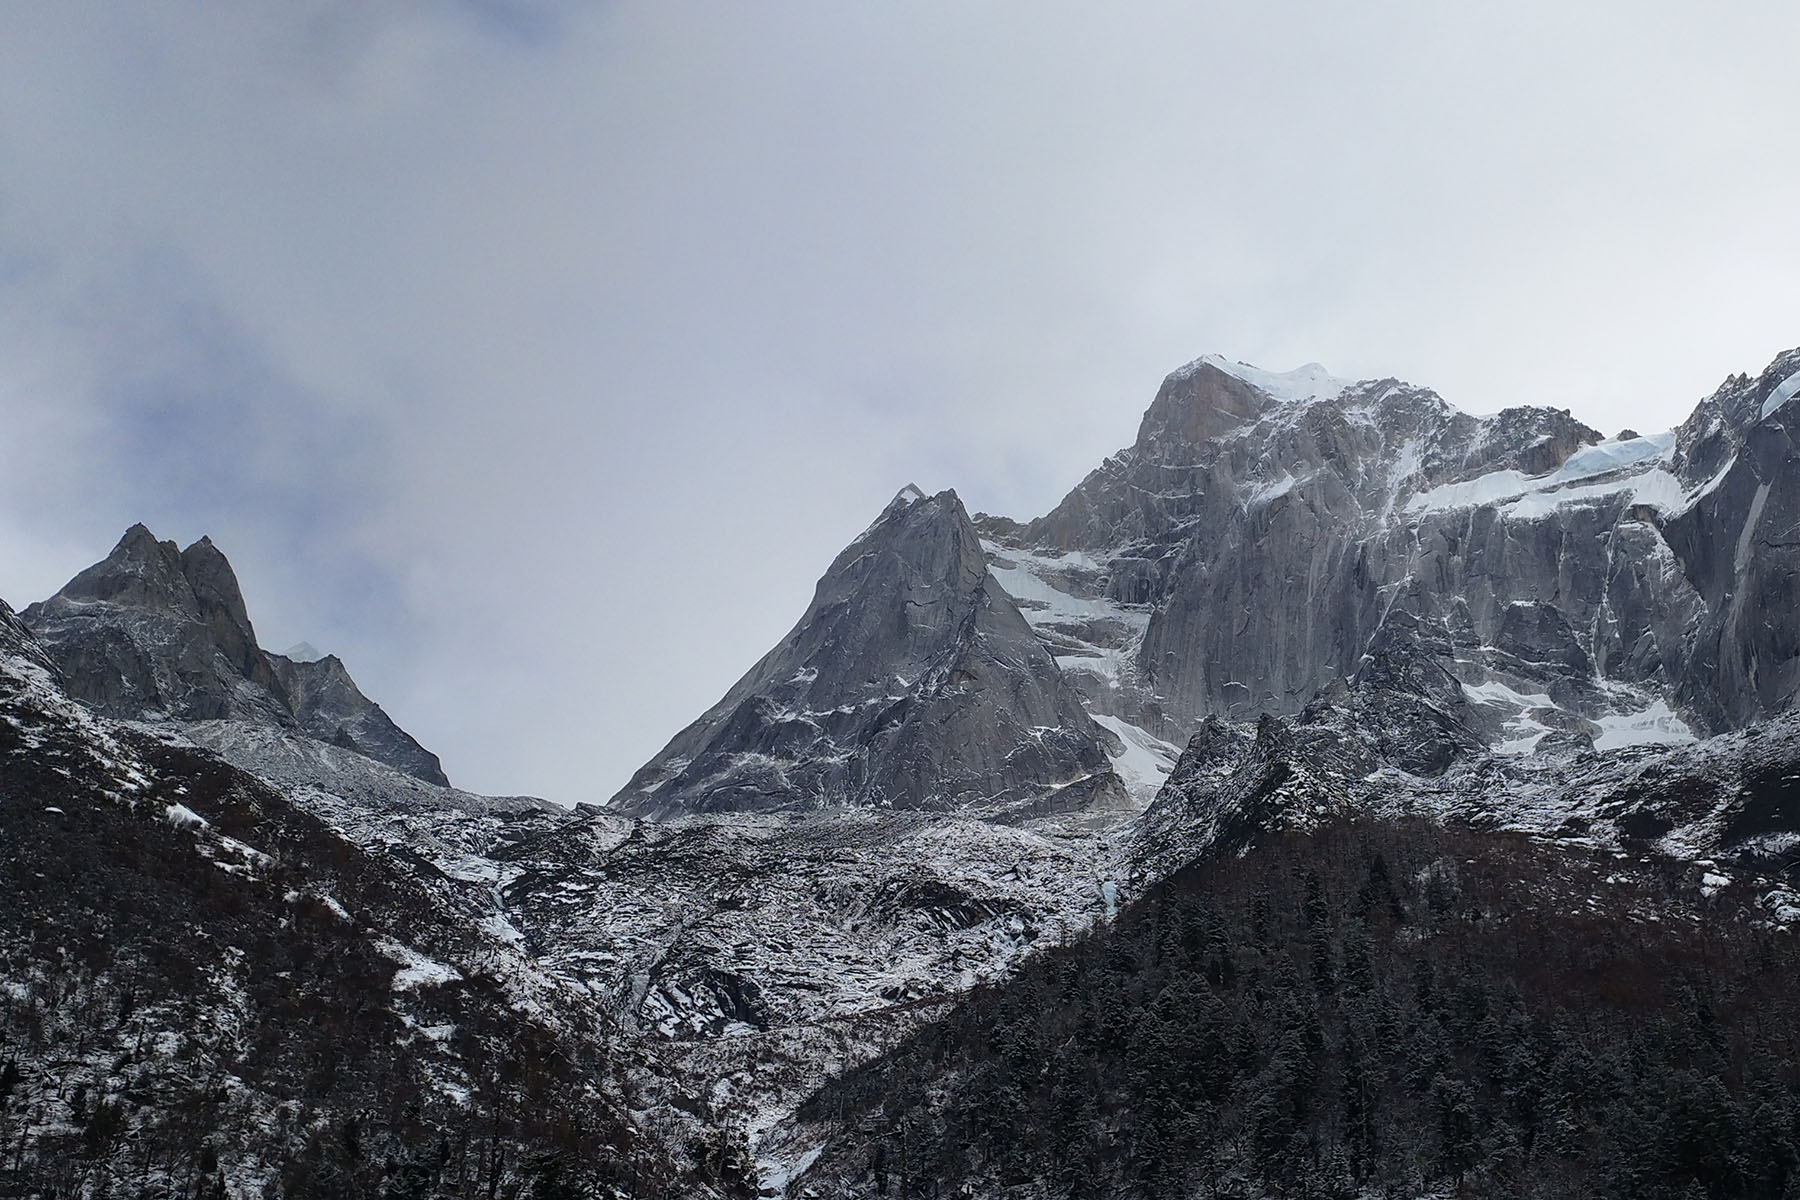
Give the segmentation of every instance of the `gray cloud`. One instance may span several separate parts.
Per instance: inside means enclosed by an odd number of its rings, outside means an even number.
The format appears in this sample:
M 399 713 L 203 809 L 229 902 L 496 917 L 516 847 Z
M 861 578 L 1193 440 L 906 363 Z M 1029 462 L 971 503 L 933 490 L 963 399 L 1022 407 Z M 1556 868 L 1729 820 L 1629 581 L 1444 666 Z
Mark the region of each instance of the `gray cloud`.
M 1343 375 L 1404 375 L 1472 410 L 1554 402 L 1605 428 L 1673 423 L 1727 372 L 1755 368 L 1796 339 L 1792 46 L 1800 20 L 1788 6 L 1515 5 L 1469 13 L 1428 5 L 1076 5 L 71 3 L 0 15 L 0 593 L 19 603 L 53 589 L 138 518 L 168 537 L 212 533 L 240 567 L 265 642 L 325 644 L 468 785 L 600 797 L 729 684 L 797 616 L 820 569 L 903 482 L 957 487 L 972 506 L 1027 517 L 1043 510 L 1132 432 L 1162 373 L 1207 350 L 1281 368 L 1316 359 Z

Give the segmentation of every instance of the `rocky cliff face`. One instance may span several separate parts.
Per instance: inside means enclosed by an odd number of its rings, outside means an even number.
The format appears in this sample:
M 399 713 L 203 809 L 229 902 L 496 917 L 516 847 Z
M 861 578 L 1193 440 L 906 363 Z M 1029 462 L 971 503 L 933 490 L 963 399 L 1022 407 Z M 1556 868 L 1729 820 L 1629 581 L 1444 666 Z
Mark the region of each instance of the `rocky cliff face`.
M 1401 658 L 1408 689 L 1502 752 L 1527 752 L 1551 734 L 1610 746 L 1720 732 L 1787 710 L 1800 690 L 1800 607 L 1793 602 L 1800 561 L 1800 458 L 1791 429 L 1800 413 L 1800 351 L 1792 351 L 1756 378 L 1731 378 L 1674 432 L 1606 438 L 1559 410 L 1519 408 L 1481 419 L 1454 411 L 1436 393 L 1392 380 L 1339 382 L 1315 367 L 1279 376 L 1213 357 L 1170 374 L 1144 418 L 1136 444 L 1106 461 L 1049 514 L 1028 524 L 978 517 L 995 570 L 1065 669 L 1077 673 L 1089 704 L 1166 737 L 1182 735 L 1209 713 L 1244 722 L 1264 713 L 1295 715 L 1323 691 L 1353 679 L 1368 689 Z
M 1126 799 L 1092 720 L 1006 592 L 992 578 L 970 518 L 953 491 L 929 497 L 909 487 L 830 565 L 800 623 L 711 709 L 673 739 L 612 801 L 616 809 L 646 815 L 743 810 L 802 810 L 839 806 L 1018 814 L 1120 804 Z
M 232 721 L 287 729 L 352 750 L 439 786 L 448 785 L 438 760 L 359 691 L 336 657 L 303 664 L 263 651 L 258 644 L 236 576 L 225 556 L 206 537 L 183 550 L 134 524 L 106 559 L 82 572 L 51 599 L 27 607 L 19 617 L 59 672 L 69 694 L 109 717 L 186 722 Z
M 1690 668 L 1676 682 L 1677 699 L 1709 728 L 1736 728 L 1792 706 L 1800 680 L 1800 472 L 1800 348 L 1782 355 L 1757 378 L 1739 376 L 1727 381 L 1677 430 L 1676 471 L 1692 489 L 1686 504 L 1662 525 L 1667 543 L 1695 594 L 1685 607 L 1692 625 L 1680 642 Z
M 61 669 L 71 693 L 110 717 L 202 720 L 235 717 L 275 721 L 282 713 L 275 672 L 259 650 L 234 574 L 217 549 L 205 538 L 181 552 L 173 542 L 160 542 L 141 524 L 132 526 L 105 560 L 81 572 L 51 599 L 26 607 L 21 617 Z

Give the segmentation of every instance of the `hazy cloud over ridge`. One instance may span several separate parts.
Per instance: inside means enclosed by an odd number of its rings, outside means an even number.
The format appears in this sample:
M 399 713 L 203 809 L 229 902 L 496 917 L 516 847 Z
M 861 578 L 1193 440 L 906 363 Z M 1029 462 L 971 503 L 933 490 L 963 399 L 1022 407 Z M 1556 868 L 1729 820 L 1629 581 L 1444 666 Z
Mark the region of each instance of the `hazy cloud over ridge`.
M 1476 412 L 1528 401 L 1566 406 L 1600 427 L 1670 425 L 1728 372 L 1755 369 L 1800 337 L 1791 144 L 1800 98 L 1788 55 L 1800 25 L 1790 5 L 1521 5 L 1469 14 L 1423 4 L 1203 6 L 438 3 L 69 3 L 0 15 L 0 596 L 20 605 L 52 590 L 138 519 L 183 542 L 209 531 L 238 565 L 266 645 L 306 640 L 344 655 L 356 676 L 468 786 L 598 799 L 720 693 L 799 613 L 819 571 L 903 482 L 957 487 L 971 507 L 1034 516 L 1130 436 L 1162 373 L 1208 350 L 1279 369 L 1318 359 L 1339 375 L 1403 375 Z

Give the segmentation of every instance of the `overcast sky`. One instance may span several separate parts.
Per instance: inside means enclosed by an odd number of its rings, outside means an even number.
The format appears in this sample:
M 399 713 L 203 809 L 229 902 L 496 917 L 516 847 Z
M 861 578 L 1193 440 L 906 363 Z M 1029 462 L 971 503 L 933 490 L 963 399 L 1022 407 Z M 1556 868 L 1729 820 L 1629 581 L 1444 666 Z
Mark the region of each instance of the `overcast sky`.
M 208 532 L 235 563 L 266 647 L 308 640 L 343 657 L 360 683 L 472 789 L 598 801 L 712 701 L 799 617 L 819 572 L 904 483 L 956 488 L 972 510 L 1037 516 L 1133 433 L 1163 373 L 1207 351 L 1282 370 L 1316 359 L 1341 376 L 1409 378 L 1474 413 L 1523 402 L 1564 406 L 1603 430 L 1667 428 L 1723 379 L 1800 342 L 1800 5 L 1617 3 L 729 3 L 565 4 L 550 0 L 59 0 L 0 7 L 0 596 L 18 606 L 51 593 L 138 520 L 184 544 Z

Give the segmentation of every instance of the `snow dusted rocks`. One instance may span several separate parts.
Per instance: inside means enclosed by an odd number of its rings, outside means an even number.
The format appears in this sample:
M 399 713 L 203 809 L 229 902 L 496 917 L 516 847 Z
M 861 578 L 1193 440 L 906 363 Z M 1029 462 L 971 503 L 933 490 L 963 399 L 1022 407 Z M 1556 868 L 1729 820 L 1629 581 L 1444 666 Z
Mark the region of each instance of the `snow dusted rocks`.
M 24 627 L 0 604 L 0 989 L 8 1147 L 0 1192 L 75 1195 L 108 1178 L 154 1194 L 314 1195 L 324 1179 L 362 1196 L 413 1190 L 419 1163 L 437 1163 L 481 1112 L 509 1112 L 498 1146 L 468 1155 L 499 1195 L 525 1193 L 532 1161 L 569 1151 L 571 1126 L 616 1146 L 629 1139 L 646 1180 L 676 1179 L 675 1143 L 631 1110 L 644 1101 L 615 1027 L 587 999 L 541 971 L 499 916 L 475 909 L 430 860 L 443 854 L 415 836 L 351 839 L 314 812 L 307 788 L 276 788 L 186 743 L 170 729 L 102 717 L 63 691 Z M 371 761 L 313 740 L 317 750 L 379 770 Z M 449 795 L 391 770 L 390 780 Z M 675 1184 L 653 1183 L 650 1194 L 677 1194 Z
M 844 806 L 1017 816 L 1128 803 L 1098 729 L 1012 599 L 991 574 L 975 529 L 954 491 L 928 497 L 910 486 L 830 565 L 800 623 L 712 708 L 679 734 L 612 799 L 615 810 L 651 816 L 701 812 L 806 810 Z
M 51 599 L 28 607 L 20 617 L 58 669 L 70 694 L 111 717 L 184 722 L 231 721 L 292 731 L 340 746 L 437 785 L 448 784 L 437 760 L 359 691 L 335 656 L 305 663 L 265 652 L 258 644 L 236 576 L 224 555 L 206 537 L 181 551 L 140 524 L 132 526 L 107 558 L 79 574 Z
M 1109 458 L 1047 515 L 1029 523 L 977 517 L 996 574 L 1096 712 L 1116 715 L 1163 739 L 1180 740 L 1210 713 L 1243 723 L 1267 712 L 1290 717 L 1349 680 L 1364 704 L 1400 709 L 1435 729 L 1424 753 L 1385 760 L 1431 774 L 1470 748 L 1465 732 L 1501 753 L 1527 753 L 1547 739 L 1605 747 L 1648 738 L 1677 742 L 1785 712 L 1800 689 L 1800 462 L 1791 428 L 1800 424 L 1783 390 L 1800 372 L 1800 350 L 1783 355 L 1759 378 L 1732 378 L 1675 432 L 1607 439 L 1560 410 L 1516 407 L 1482 419 L 1455 411 L 1432 391 L 1391 380 L 1345 383 L 1314 366 L 1278 375 L 1208 355 L 1169 375 L 1144 417 L 1135 445 Z

